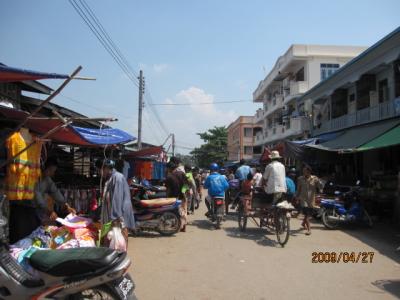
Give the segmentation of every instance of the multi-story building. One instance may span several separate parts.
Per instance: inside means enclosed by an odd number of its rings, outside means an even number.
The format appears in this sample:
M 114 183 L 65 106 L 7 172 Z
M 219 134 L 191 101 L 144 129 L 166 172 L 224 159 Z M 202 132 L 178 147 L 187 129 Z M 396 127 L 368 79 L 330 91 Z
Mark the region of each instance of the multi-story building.
M 253 101 L 259 103 L 263 103 L 263 109 L 257 112 L 255 118 L 255 124 L 262 127 L 262 130 L 257 133 L 254 140 L 255 151 L 259 151 L 264 145 L 272 145 L 284 139 L 292 140 L 307 137 L 310 133 L 310 117 L 304 114 L 304 107 L 298 104 L 297 99 L 322 80 L 324 80 L 330 76 L 343 65 L 366 49 L 365 47 L 345 46 L 335 46 L 303 45 L 297 44 L 291 46 L 283 56 L 279 57 L 270 73 L 259 84 L 253 95 Z
M 237 119 L 228 126 L 228 140 L 227 144 L 228 150 L 228 161 L 236 161 L 242 159 L 252 159 L 253 157 L 254 135 L 258 132 L 256 131 L 261 131 L 261 127 L 254 124 L 254 116 L 241 116 Z
M 387 220 L 391 216 L 400 221 L 400 27 L 373 45 L 356 57 L 327 79 L 318 84 L 304 94 L 297 102 L 305 104 L 313 120 L 312 134 L 318 142 L 316 145 L 308 145 L 315 150 L 311 150 L 319 159 L 314 159 L 320 166 L 324 164 L 336 175 L 334 180 L 347 184 L 354 184 L 358 178 L 363 185 L 368 185 L 370 189 L 369 208 L 372 214 L 384 215 Z

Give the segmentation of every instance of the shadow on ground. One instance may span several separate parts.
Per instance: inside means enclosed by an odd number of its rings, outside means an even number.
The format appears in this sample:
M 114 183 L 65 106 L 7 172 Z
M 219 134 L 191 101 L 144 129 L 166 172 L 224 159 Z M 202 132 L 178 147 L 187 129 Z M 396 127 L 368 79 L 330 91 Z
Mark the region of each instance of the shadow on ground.
M 388 293 L 389 293 L 399 299 L 400 299 L 400 280 L 396 279 L 392 280 L 391 279 L 387 279 L 385 280 L 378 280 L 374 282 L 372 282 L 373 285 Z
M 347 234 L 359 240 L 364 243 L 373 248 L 382 255 L 384 255 L 390 258 L 400 264 L 400 252 L 395 250 L 400 246 L 400 232 L 399 228 L 393 225 L 386 223 L 376 223 L 373 228 L 368 228 L 361 226 L 357 226 L 354 224 L 346 226 L 343 226 L 342 230 Z
M 247 228 L 245 232 L 241 232 L 237 227 L 223 227 L 223 229 L 227 234 L 227 236 L 234 238 L 251 240 L 261 246 L 278 247 L 280 247 L 279 243 L 276 241 L 275 234 L 265 229 L 257 228 L 251 227 L 253 228 Z

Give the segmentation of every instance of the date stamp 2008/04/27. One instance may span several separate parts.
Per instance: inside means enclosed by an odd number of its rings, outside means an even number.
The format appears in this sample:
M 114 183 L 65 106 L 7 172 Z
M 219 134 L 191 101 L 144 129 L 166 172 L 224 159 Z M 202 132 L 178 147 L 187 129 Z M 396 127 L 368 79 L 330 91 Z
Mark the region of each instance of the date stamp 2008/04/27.
M 362 263 L 367 264 L 373 262 L 375 252 L 356 252 L 312 252 L 312 263 Z

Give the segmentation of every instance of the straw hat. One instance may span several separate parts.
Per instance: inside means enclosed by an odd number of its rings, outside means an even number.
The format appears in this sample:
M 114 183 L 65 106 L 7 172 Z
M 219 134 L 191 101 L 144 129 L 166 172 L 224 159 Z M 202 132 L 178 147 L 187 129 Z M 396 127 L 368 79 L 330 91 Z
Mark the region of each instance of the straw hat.
M 272 161 L 274 159 L 278 159 L 282 158 L 279 153 L 279 152 L 275 150 L 270 152 L 272 153 L 269 155 L 269 157 Z

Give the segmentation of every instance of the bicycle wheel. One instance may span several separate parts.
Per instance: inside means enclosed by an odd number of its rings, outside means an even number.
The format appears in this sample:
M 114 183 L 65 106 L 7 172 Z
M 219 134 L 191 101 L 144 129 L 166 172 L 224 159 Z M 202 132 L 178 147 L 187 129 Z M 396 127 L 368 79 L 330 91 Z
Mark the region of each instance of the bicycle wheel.
M 245 213 L 244 208 L 242 204 L 239 205 L 238 216 L 238 222 L 239 230 L 243 232 L 246 230 L 247 224 L 247 215 L 245 215 Z
M 277 210 L 275 214 L 275 229 L 278 242 L 282 247 L 288 242 L 290 231 L 290 219 L 286 216 L 286 212 L 282 210 Z

